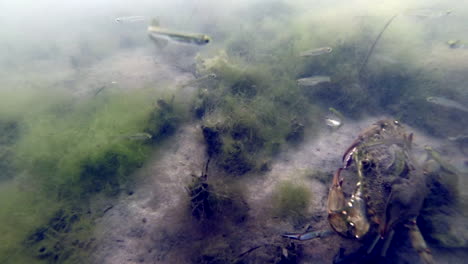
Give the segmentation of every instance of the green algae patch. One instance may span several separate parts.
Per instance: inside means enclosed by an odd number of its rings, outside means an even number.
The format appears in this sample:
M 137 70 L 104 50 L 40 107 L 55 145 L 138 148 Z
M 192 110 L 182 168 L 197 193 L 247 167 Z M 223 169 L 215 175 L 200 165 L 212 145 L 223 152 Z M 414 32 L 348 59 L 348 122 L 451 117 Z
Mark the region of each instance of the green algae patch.
M 72 190 L 78 187 L 81 180 L 85 180 L 90 175 L 86 171 L 98 170 L 96 163 L 102 163 L 104 167 L 120 166 L 121 162 L 124 168 L 130 163 L 136 165 L 142 162 L 145 155 L 150 148 L 141 142 L 126 140 L 125 135 L 142 131 L 151 108 L 151 103 L 143 94 L 130 96 L 116 95 L 105 98 L 75 103 L 71 101 L 65 102 L 58 102 L 44 111 L 34 115 L 26 116 L 24 120 L 24 134 L 21 140 L 17 144 L 16 152 L 20 163 L 44 183 L 45 191 L 53 193 L 68 193 L 72 191 L 78 193 L 87 193 L 86 183 L 82 190 Z M 120 177 L 127 172 L 114 168 L 107 172 Z M 65 190 L 67 185 L 71 190 Z M 94 173 L 94 177 L 100 173 Z
M 131 92 L 107 92 L 91 98 L 75 100 L 70 98 L 67 94 L 44 89 L 42 94 L 36 94 L 38 102 L 29 96 L 16 96 L 21 107 L 9 108 L 0 117 L 0 126 L 2 136 L 0 140 L 0 154 L 12 163 L 0 163 L 4 180 L 1 185 L 0 200 L 1 207 L 0 212 L 2 240 L 0 244 L 0 259 L 2 263 L 28 263 L 41 261 L 66 263 L 76 261 L 86 257 L 86 251 L 92 244 L 91 234 L 95 217 L 89 208 L 89 199 L 98 194 L 114 196 L 124 189 L 132 180 L 130 174 L 142 165 L 150 153 L 159 142 L 174 132 L 178 125 L 186 116 L 184 107 L 178 105 L 173 96 L 156 94 L 150 89 L 141 89 Z M 4 176 L 6 169 L 11 169 L 8 177 Z
M 2 235 L 0 239 L 0 263 L 32 263 L 36 261 L 33 256 L 29 254 L 25 254 L 25 248 L 23 244 L 24 239 L 33 231 L 35 227 L 45 224 L 47 220 L 60 205 L 57 201 L 52 201 L 48 199 L 34 190 L 35 185 L 26 183 L 20 184 L 14 182 L 4 183 L 0 186 L 0 221 L 3 225 L 0 225 L 0 231 Z
M 287 181 L 278 184 L 275 189 L 273 193 L 273 214 L 283 219 L 287 219 L 293 223 L 298 224 L 304 221 L 307 214 L 307 210 L 310 200 L 312 196 L 309 190 L 305 186 L 291 182 Z

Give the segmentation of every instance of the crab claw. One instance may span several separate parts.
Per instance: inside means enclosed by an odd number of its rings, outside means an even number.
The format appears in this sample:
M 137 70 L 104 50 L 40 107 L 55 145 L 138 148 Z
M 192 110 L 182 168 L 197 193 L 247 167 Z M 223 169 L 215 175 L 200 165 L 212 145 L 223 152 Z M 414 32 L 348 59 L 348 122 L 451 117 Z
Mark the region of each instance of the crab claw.
M 329 192 L 328 199 L 328 219 L 331 226 L 336 232 L 344 236 L 347 236 L 348 228 L 346 220 L 345 215 L 342 214 L 342 211 L 345 207 L 345 199 L 344 194 L 342 188 L 342 179 L 340 179 L 340 173 L 343 168 L 339 168 L 335 173 L 333 178 L 332 185 Z
M 329 192 L 328 201 L 328 210 L 329 214 L 335 211 L 340 210 L 345 207 L 345 199 L 344 194 L 342 188 L 342 179 L 340 179 L 340 174 L 343 168 L 339 168 L 335 173 L 333 178 L 332 185 Z
M 366 206 L 365 202 L 361 197 L 353 195 L 352 199 L 347 203 L 342 188 L 342 179 L 340 178 L 340 174 L 343 169 L 339 168 L 334 175 L 328 198 L 328 220 L 331 226 L 336 232 L 345 237 L 349 237 L 351 236 L 360 239 L 369 231 L 369 223 L 366 216 Z

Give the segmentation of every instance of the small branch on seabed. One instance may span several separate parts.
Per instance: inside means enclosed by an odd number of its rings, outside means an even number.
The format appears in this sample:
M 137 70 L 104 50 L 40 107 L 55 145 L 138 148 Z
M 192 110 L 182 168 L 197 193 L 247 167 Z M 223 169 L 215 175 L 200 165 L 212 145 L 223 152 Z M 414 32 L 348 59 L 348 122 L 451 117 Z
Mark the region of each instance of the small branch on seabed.
M 249 249 L 245 251 L 238 255 L 238 257 L 231 263 L 233 264 L 240 263 L 241 260 L 250 253 L 264 246 L 265 245 L 258 245 L 260 246 L 256 246 Z
M 367 64 L 369 59 L 373 52 L 378 42 L 385 31 L 391 23 L 398 15 L 399 14 L 396 14 L 390 18 L 384 26 L 374 41 L 363 62 L 362 63 L 358 72 L 358 77 L 361 77 L 363 71 Z

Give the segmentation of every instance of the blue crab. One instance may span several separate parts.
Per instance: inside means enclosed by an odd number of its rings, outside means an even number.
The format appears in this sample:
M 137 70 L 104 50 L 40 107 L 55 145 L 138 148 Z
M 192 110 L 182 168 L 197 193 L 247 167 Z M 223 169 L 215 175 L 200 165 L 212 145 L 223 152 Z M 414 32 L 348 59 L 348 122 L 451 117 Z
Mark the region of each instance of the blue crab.
M 408 230 L 411 243 L 420 256 L 424 263 L 434 263 L 432 255 L 417 225 L 416 221 L 428 191 L 426 180 L 426 173 L 417 165 L 412 156 L 412 144 L 413 134 L 407 134 L 401 124 L 395 120 L 380 120 L 361 133 L 343 155 L 343 165 L 334 174 L 328 198 L 328 221 L 335 232 L 344 237 L 362 240 L 366 237 L 370 237 L 372 242 L 366 253 L 370 253 L 380 240 L 384 240 L 381 253 L 384 257 L 395 232 L 395 227 L 402 226 Z M 342 175 L 345 170 L 358 175 L 351 196 L 345 194 Z M 283 235 L 289 238 L 304 240 L 323 235 L 323 232 L 316 231 L 308 233 Z

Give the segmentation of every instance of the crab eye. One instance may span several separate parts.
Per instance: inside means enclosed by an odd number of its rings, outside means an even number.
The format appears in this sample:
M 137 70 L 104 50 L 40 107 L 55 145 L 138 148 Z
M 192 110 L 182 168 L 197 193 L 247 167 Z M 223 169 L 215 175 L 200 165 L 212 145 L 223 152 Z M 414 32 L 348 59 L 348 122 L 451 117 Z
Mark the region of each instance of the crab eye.
M 394 124 L 397 125 L 399 125 L 399 122 L 396 120 L 394 120 Z

